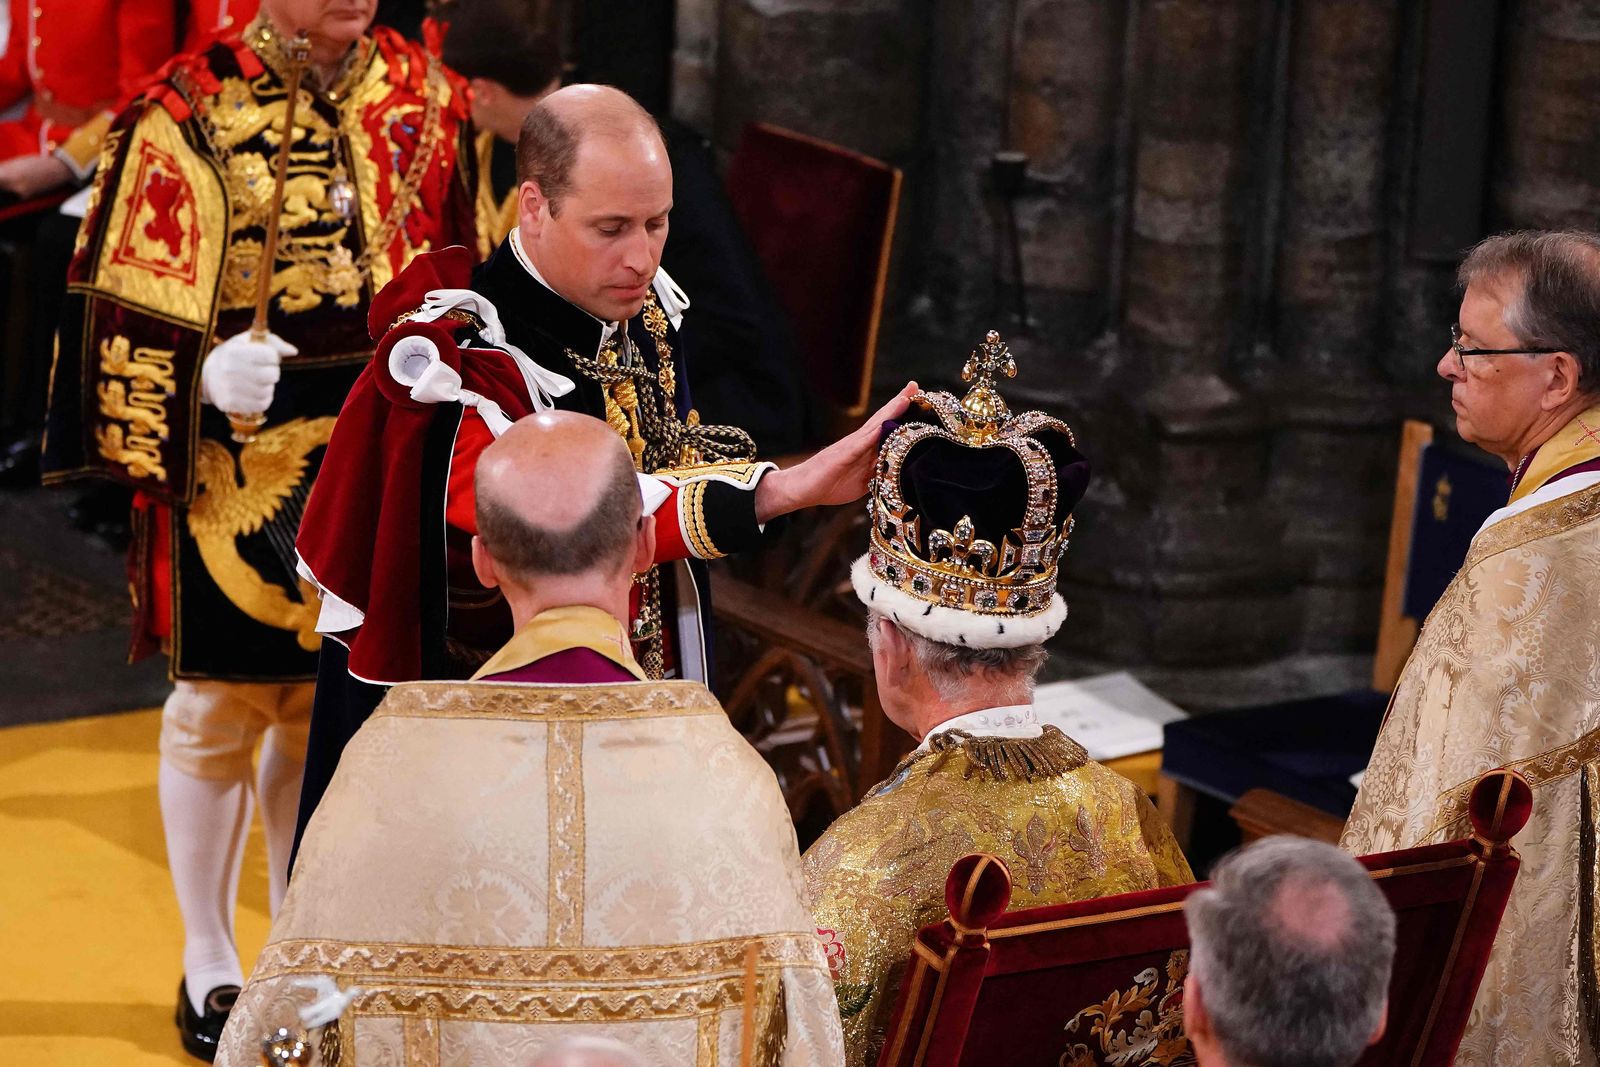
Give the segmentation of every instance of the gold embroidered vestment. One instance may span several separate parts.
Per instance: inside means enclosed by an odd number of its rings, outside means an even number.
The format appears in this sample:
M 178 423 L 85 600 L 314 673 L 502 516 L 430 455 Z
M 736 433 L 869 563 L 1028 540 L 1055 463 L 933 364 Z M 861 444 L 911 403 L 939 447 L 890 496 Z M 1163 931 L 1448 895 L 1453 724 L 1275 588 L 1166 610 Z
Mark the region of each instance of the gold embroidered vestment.
M 343 1064 L 424 1067 L 458 1063 L 526 1064 L 557 1039 L 581 1035 L 612 1036 L 638 1049 L 652 1065 L 736 1065 L 748 1040 L 756 1064 L 835 1067 L 843 1051 L 827 966 L 803 896 L 794 831 L 774 776 L 704 686 L 690 682 L 573 686 L 423 682 L 398 685 L 350 743 L 306 833 L 290 888 L 265 950 L 230 1018 L 217 1062 L 224 1067 L 254 1065 L 259 1036 L 306 994 L 293 981 L 316 973 L 362 990 L 337 1026 Z
M 1191 882 L 1192 874 L 1168 827 L 1134 784 L 1089 759 L 1077 743 L 1048 725 L 1040 739 L 1019 740 L 951 734 L 934 735 L 932 749 L 915 752 L 856 808 L 840 817 L 803 856 L 806 887 L 826 950 L 846 1036 L 847 1065 L 869 1067 L 877 1061 L 916 930 L 946 917 L 944 885 L 951 866 L 964 855 L 980 851 L 1001 857 L 1012 873 L 1011 910 Z
M 1571 1065 L 1596 1063 L 1596 951 L 1600 943 L 1595 901 L 1600 879 L 1595 853 L 1600 771 L 1600 484 L 1528 508 L 1487 526 L 1476 535 L 1464 564 L 1426 620 L 1402 675 L 1341 843 L 1355 855 L 1406 848 L 1467 836 L 1466 793 L 1478 774 L 1507 765 L 1528 779 L 1535 797 L 1530 821 L 1515 843 L 1523 862 L 1456 1060 L 1462 1066 L 1509 1064 Z M 1529 495 L 1536 484 L 1519 486 L 1518 498 Z

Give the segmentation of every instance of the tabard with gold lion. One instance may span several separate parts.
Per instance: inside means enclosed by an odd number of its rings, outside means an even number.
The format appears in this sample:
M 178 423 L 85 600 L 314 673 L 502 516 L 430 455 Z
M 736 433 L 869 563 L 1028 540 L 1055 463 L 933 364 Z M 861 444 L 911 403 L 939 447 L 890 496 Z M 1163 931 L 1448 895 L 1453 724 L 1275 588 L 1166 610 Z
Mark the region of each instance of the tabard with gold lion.
M 918 394 L 903 421 L 884 439 L 869 500 L 870 550 L 852 566 L 852 585 L 867 610 L 880 698 L 886 714 L 922 742 L 891 775 L 829 828 L 802 858 L 807 888 L 835 984 L 851 1067 L 876 1063 L 918 928 L 946 917 L 945 884 L 950 868 L 963 856 L 980 852 L 999 857 L 1011 871 L 1013 910 L 1190 882 L 1193 875 L 1169 829 L 1137 786 L 1088 758 L 1082 746 L 1033 714 L 1031 680 L 1043 657 L 1041 646 L 1062 625 L 1067 607 L 1055 588 L 1075 505 L 1088 486 L 1089 468 L 1068 426 L 1038 411 L 1012 416 L 993 379 L 1017 373 L 1014 359 L 993 331 L 962 370 L 974 387 L 960 402 L 949 393 Z
M 44 465 L 49 482 L 92 474 L 137 488 L 133 556 L 134 658 L 165 647 L 174 678 L 279 681 L 315 675 L 317 599 L 297 577 L 293 544 L 299 517 L 342 402 L 371 351 L 366 319 L 370 297 L 419 253 L 454 243 L 474 244 L 472 162 L 463 85 L 427 49 L 382 28 L 360 39 L 329 78 L 308 70 L 294 101 L 292 137 L 281 202 L 275 202 L 275 168 L 285 130 L 289 60 L 278 32 L 260 17 L 243 34 L 171 63 L 164 78 L 120 115 L 108 135 L 70 273 L 54 371 Z M 234 444 L 224 415 L 201 402 L 200 366 L 215 345 L 251 327 L 268 219 L 277 211 L 280 229 L 270 285 L 269 328 L 300 353 L 284 360 L 264 428 L 251 444 Z

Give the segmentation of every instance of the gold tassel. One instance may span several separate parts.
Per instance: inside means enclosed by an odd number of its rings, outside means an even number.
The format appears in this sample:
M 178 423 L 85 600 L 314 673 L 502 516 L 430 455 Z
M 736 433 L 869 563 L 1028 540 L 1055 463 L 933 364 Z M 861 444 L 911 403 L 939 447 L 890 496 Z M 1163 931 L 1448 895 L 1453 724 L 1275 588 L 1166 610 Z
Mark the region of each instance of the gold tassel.
M 1028 782 L 1063 776 L 1083 766 L 1087 761 L 1087 752 L 1053 725 L 1045 725 L 1039 738 L 1012 738 L 972 735 L 960 730 L 950 730 L 935 735 L 930 743 L 932 751 L 941 755 L 958 751 L 966 758 L 968 765 L 963 777 L 991 781 L 1015 780 Z

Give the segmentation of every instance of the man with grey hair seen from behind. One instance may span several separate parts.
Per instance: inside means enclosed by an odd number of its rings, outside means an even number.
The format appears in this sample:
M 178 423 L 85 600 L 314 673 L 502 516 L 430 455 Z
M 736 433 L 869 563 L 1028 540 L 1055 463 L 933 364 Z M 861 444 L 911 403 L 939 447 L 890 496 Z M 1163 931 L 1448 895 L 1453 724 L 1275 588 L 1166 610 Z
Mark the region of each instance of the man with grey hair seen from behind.
M 1459 570 L 1428 615 L 1398 683 L 1339 845 L 1356 856 L 1424 846 L 1471 835 L 1466 806 L 1471 781 L 1501 765 L 1518 771 L 1534 791 L 1532 815 L 1517 844 L 1523 862 L 1475 998 L 1456 1063 L 1468 1065 L 1538 1064 L 1542 1067 L 1592 1067 L 1600 1062 L 1600 1019 L 1584 954 L 1600 942 L 1600 908 L 1588 906 L 1600 874 L 1592 847 L 1591 799 L 1600 781 L 1600 393 L 1600 235 L 1576 231 L 1520 231 L 1488 237 L 1469 252 L 1457 272 L 1463 299 L 1435 371 L 1448 382 L 1458 435 L 1503 460 L 1510 474 L 1509 501 L 1481 524 Z
M 1216 867 L 1211 886 L 1195 891 L 1184 903 L 1191 943 L 1190 971 L 1183 990 L 1184 1029 L 1201 1067 L 1348 1067 L 1383 1036 L 1387 1019 L 1387 991 L 1395 952 L 1396 920 L 1392 909 L 1360 863 L 1334 846 L 1303 838 L 1279 836 L 1266 838 L 1227 857 Z

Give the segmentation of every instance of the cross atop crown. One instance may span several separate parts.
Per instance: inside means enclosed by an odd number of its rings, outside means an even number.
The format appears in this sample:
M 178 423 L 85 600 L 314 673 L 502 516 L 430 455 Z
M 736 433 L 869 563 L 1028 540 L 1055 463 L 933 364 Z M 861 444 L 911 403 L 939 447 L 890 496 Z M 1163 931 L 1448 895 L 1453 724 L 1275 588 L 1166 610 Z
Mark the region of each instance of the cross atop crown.
M 1007 344 L 1003 341 L 997 331 L 991 330 L 986 333 L 986 340 L 966 358 L 961 377 L 963 381 L 972 381 L 976 376 L 982 384 L 993 385 L 993 380 L 998 373 L 1008 377 L 1015 377 L 1017 373 L 1016 364 Z
M 969 354 L 962 370 L 962 380 L 974 383 L 961 404 L 970 422 L 972 431 L 979 436 L 991 435 L 1011 415 L 1004 401 L 994 386 L 994 379 L 997 374 L 1015 378 L 1017 371 L 1016 362 L 997 331 L 989 330 L 983 344 Z

